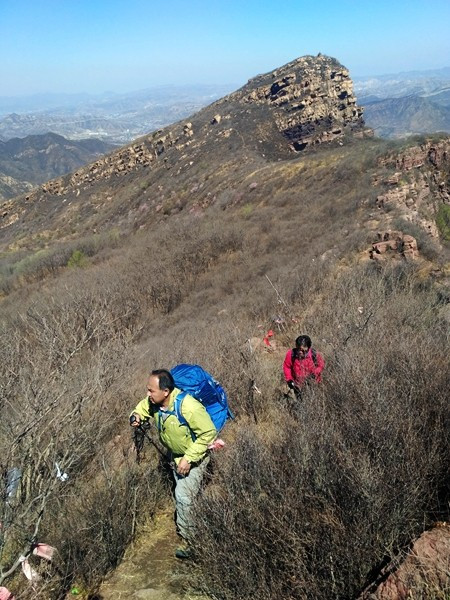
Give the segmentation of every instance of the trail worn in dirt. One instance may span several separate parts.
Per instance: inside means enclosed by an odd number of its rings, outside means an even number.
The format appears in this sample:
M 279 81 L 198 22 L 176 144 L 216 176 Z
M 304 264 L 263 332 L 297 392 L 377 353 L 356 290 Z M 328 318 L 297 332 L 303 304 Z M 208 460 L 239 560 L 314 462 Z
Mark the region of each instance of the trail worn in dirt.
M 179 541 L 175 531 L 175 526 L 172 513 L 168 512 L 157 517 L 156 526 L 148 526 L 140 532 L 137 539 L 127 551 L 121 564 L 105 581 L 101 586 L 96 597 L 99 600 L 185 600 L 189 597 L 183 589 L 181 583 L 183 571 L 189 568 L 189 561 L 181 561 L 175 558 L 174 553 Z

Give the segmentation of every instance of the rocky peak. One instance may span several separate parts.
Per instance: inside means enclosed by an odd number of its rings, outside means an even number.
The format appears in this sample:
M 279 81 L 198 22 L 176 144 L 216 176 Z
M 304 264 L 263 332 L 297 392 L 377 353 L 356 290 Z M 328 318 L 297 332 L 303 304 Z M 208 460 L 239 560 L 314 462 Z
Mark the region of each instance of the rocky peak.
M 273 112 L 275 121 L 279 130 L 289 142 L 293 150 L 300 151 L 310 146 L 342 137 L 346 131 L 364 132 L 364 122 L 362 118 L 363 109 L 357 106 L 349 71 L 335 59 L 327 56 L 319 55 L 317 57 L 307 56 L 299 58 L 270 73 L 258 76 L 250 80 L 247 85 L 233 95 L 248 104 L 261 104 L 269 106 Z

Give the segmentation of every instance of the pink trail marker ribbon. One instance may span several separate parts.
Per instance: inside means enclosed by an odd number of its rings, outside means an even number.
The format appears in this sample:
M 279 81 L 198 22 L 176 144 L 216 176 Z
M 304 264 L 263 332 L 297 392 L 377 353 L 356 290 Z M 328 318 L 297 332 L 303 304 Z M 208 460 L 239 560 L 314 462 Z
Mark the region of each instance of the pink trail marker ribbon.
M 43 543 L 37 543 L 34 548 L 33 550 L 33 554 L 37 556 L 41 557 L 49 561 L 51 561 L 53 557 L 53 555 L 56 549 L 53 547 L 47 544 Z

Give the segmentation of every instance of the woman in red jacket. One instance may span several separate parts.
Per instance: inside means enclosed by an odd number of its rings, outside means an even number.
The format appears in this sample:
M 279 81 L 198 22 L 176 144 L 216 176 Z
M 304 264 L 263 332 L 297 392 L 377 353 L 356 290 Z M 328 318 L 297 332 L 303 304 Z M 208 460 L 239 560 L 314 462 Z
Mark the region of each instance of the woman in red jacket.
M 296 338 L 296 347 L 288 351 L 284 360 L 283 367 L 284 376 L 289 387 L 294 390 L 297 399 L 301 399 L 301 388 L 307 383 L 315 380 L 318 384 L 321 380 L 321 374 L 325 364 L 322 356 L 311 347 L 312 345 L 310 336 L 302 335 Z

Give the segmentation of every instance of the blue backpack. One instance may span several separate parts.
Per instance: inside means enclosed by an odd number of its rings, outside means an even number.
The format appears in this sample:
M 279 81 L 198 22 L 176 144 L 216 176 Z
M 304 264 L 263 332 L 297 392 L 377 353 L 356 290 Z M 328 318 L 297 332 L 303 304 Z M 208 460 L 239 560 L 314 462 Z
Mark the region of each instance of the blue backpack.
M 222 429 L 228 418 L 234 418 L 228 406 L 226 391 L 222 387 L 211 375 L 198 365 L 181 364 L 170 370 L 174 379 L 175 385 L 178 389 L 182 390 L 175 399 L 174 406 L 174 411 L 175 415 L 182 425 L 188 425 L 181 413 L 181 407 L 184 397 L 188 394 L 197 399 L 205 407 L 218 432 Z

